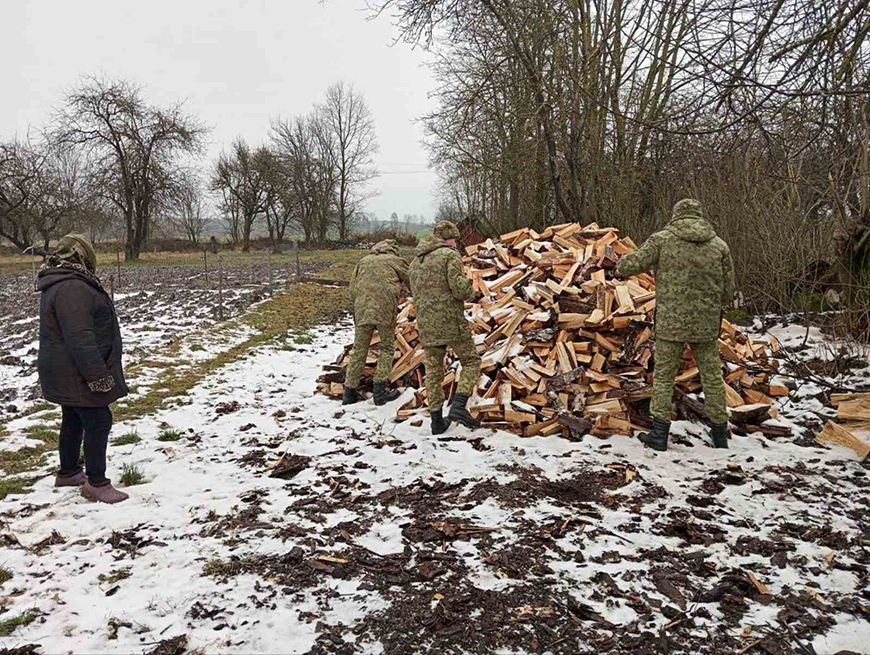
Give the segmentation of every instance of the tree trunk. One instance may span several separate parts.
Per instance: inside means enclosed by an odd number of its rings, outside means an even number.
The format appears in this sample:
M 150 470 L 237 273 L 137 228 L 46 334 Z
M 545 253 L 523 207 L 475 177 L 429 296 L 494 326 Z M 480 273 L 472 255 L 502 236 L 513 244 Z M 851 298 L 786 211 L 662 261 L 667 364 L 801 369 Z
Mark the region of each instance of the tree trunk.
M 134 246 L 135 237 L 133 219 L 132 209 L 128 209 L 125 213 L 126 230 L 125 241 L 125 261 L 129 261 L 138 259 L 138 253 Z
M 250 242 L 251 238 L 252 226 L 254 221 L 254 217 L 244 216 L 243 235 L 242 234 L 243 243 L 242 252 L 249 252 L 250 248 Z

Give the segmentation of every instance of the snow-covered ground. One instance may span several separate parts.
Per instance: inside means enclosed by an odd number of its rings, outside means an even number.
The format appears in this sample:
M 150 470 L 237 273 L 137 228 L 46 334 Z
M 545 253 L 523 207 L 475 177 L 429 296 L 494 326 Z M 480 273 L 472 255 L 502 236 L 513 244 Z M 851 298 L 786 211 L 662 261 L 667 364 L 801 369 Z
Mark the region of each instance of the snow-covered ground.
M 845 452 L 797 445 L 801 416 L 823 413 L 817 389 L 803 385 L 780 419 L 794 428 L 796 437 L 771 440 L 759 434 L 734 438 L 728 452 L 708 448 L 701 427 L 677 422 L 674 431 L 686 438 L 658 455 L 627 436 L 571 442 L 558 437 L 525 439 L 507 433 L 451 427 L 445 435 L 431 437 L 427 420 L 391 421 L 402 399 L 378 409 L 369 401 L 348 409 L 313 392 L 322 365 L 332 361 L 353 335 L 348 324 L 317 330 L 310 345 L 259 348 L 200 383 L 181 406 L 114 426 L 113 437 L 136 431 L 142 442 L 109 448 L 110 475 L 117 481 L 123 465 L 137 465 L 147 482 L 129 489 L 130 501 L 113 507 L 88 504 L 73 489 L 54 490 L 50 466 L 28 495 L 6 497 L 1 509 L 0 565 L 13 574 L 0 588 L 0 621 L 34 610 L 39 618 L 0 640 L 0 648 L 39 643 L 46 653 L 148 653 L 168 639 L 202 653 L 640 653 L 713 653 L 870 652 L 870 552 L 856 541 L 868 514 L 868 469 Z M 20 447 L 36 415 L 9 423 L 8 447 Z M 268 476 L 283 453 L 291 465 L 281 478 Z M 158 441 L 169 429 L 182 433 L 179 441 Z

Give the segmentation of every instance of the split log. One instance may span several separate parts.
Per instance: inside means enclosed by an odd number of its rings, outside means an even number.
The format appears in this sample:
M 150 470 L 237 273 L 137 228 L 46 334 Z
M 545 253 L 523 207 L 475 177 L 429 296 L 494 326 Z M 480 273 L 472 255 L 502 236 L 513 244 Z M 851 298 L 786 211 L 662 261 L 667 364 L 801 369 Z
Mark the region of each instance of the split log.
M 845 447 L 853 451 L 860 460 L 865 460 L 870 452 L 870 444 L 865 440 L 858 437 L 849 430 L 842 426 L 829 420 L 823 429 L 816 438 L 816 441 L 822 444 L 834 444 Z
M 762 403 L 757 404 L 743 405 L 730 408 L 729 412 L 731 421 L 736 424 L 756 423 L 767 418 L 770 407 Z

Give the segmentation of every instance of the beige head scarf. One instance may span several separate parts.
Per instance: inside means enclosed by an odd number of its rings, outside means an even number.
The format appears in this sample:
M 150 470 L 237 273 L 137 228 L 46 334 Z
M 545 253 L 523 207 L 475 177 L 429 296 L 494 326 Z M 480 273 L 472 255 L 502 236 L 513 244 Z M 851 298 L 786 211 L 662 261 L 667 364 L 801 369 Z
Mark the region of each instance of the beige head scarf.
M 53 254 L 57 259 L 68 261 L 74 261 L 86 267 L 89 272 L 95 273 L 97 261 L 96 254 L 94 247 L 88 239 L 84 235 L 72 233 L 61 238 Z

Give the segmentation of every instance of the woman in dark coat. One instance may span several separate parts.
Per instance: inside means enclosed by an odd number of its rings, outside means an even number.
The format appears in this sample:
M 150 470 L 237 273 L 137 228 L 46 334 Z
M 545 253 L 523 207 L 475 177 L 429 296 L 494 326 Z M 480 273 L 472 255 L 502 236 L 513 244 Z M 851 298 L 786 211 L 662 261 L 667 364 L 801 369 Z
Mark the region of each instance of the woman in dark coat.
M 82 495 L 89 500 L 116 504 L 127 499 L 128 495 L 115 489 L 106 475 L 106 452 L 113 418 L 109 405 L 129 393 L 122 371 L 122 340 L 114 305 L 96 275 L 96 253 L 90 241 L 82 235 L 70 234 L 60 240 L 56 249 L 47 259 L 39 274 L 38 287 L 41 293 L 38 368 L 40 382 L 45 400 L 62 405 L 62 423 L 59 440 L 60 468 L 54 486 L 80 486 Z M 79 454 L 84 443 L 85 471 L 79 464 Z

